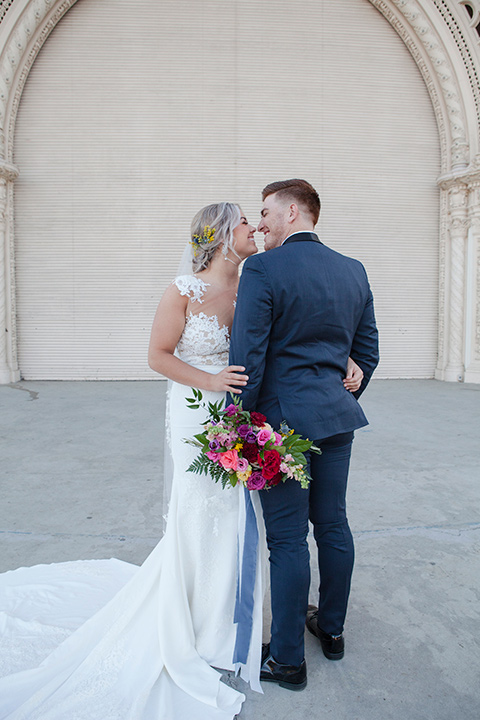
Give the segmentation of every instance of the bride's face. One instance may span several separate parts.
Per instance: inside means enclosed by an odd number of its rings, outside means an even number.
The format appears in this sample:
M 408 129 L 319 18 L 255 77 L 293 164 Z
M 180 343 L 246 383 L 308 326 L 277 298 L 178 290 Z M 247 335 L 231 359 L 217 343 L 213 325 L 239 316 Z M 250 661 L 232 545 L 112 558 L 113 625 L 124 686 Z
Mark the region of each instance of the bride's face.
M 233 244 L 235 251 L 242 260 L 259 251 L 254 240 L 254 234 L 256 230 L 255 226 L 250 225 L 243 213 L 239 224 L 233 231 Z

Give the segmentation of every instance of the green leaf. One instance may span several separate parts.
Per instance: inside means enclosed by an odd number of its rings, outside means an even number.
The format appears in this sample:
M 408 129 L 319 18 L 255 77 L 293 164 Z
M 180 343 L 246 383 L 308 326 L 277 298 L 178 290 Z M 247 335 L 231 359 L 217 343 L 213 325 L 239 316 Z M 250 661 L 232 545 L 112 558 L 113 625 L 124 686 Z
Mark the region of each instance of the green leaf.
M 183 441 L 185 443 L 198 448 L 204 448 L 204 444 L 192 439 L 186 438 L 184 438 Z
M 285 438 L 284 439 L 283 444 L 284 442 L 285 447 L 289 448 L 293 446 L 295 443 L 301 436 L 298 434 L 294 435 L 292 435 Z
M 295 450 L 302 452 L 308 451 L 311 446 L 311 442 L 309 441 L 303 440 L 299 440 L 295 442 L 294 446 L 293 446 Z

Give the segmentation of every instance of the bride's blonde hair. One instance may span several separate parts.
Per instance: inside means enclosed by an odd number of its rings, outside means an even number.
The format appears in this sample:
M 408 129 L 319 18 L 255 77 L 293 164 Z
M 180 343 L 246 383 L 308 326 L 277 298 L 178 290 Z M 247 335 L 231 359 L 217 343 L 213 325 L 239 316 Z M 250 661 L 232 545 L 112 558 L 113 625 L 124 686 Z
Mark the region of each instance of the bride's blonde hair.
M 195 214 L 191 224 L 192 245 L 194 250 L 192 254 L 192 267 L 194 273 L 206 269 L 217 250 L 222 247 L 222 252 L 226 256 L 233 242 L 233 230 L 240 224 L 241 216 L 240 208 L 237 204 L 226 202 L 207 205 Z

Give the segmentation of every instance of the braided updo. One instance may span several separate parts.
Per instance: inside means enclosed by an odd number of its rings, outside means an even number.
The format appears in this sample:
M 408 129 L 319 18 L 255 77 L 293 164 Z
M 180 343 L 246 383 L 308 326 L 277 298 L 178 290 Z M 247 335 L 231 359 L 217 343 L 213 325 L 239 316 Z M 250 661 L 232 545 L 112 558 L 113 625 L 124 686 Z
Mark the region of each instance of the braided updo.
M 208 242 L 194 244 L 194 254 L 192 251 L 192 266 L 194 274 L 207 268 L 218 248 L 222 248 L 223 255 L 227 255 L 233 239 L 233 230 L 240 224 L 241 214 L 239 206 L 233 203 L 223 202 L 209 205 L 201 209 L 194 217 L 191 224 L 191 236 L 193 241 L 195 237 L 200 237 L 204 235 L 205 227 L 214 230 L 214 238 Z

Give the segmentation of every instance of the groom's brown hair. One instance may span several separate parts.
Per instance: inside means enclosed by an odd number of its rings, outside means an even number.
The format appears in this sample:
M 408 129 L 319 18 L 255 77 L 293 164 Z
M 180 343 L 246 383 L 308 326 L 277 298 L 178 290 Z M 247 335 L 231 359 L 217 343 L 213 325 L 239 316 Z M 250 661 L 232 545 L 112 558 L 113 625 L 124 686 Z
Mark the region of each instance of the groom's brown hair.
M 287 180 L 272 182 L 265 187 L 262 192 L 262 200 L 272 194 L 277 194 L 280 199 L 290 199 L 296 203 L 306 208 L 312 217 L 315 226 L 317 224 L 321 205 L 319 195 L 313 186 L 305 180 L 295 178 Z

